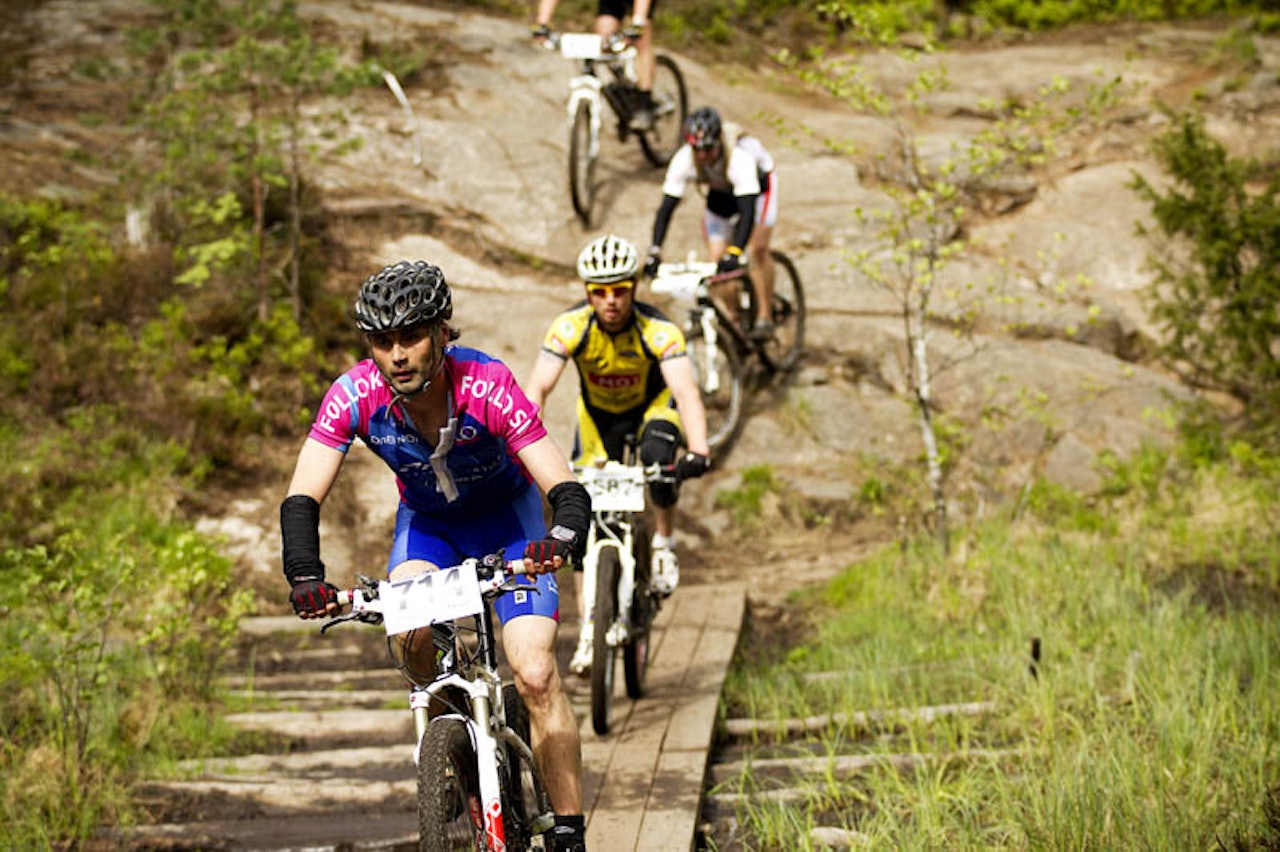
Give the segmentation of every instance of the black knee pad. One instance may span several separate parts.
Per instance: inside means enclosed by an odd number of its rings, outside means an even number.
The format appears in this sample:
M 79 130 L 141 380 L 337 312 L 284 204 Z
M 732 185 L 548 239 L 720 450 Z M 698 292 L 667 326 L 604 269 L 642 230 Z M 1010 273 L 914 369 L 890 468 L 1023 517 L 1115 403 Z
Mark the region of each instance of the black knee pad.
M 646 425 L 641 435 L 639 446 L 640 461 L 645 465 L 657 464 L 669 465 L 674 462 L 681 438 L 678 428 L 670 421 L 656 420 Z M 649 485 L 650 497 L 656 506 L 666 508 L 674 505 L 678 497 L 678 488 L 677 484 L 656 482 Z

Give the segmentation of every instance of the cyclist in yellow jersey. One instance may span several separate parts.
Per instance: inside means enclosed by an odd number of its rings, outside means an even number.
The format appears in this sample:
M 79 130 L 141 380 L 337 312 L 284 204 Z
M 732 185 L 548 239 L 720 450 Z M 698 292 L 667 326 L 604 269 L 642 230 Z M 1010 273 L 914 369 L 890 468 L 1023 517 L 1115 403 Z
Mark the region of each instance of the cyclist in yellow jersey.
M 705 413 L 682 331 L 656 308 L 634 298 L 640 263 L 636 247 L 622 238 L 608 234 L 589 243 L 579 255 L 577 269 L 586 286 L 587 299 L 557 317 L 549 327 L 525 390 L 529 399 L 541 408 L 570 359 L 577 365 L 580 383 L 573 461 L 580 464 L 623 458 L 625 436 L 636 434 L 642 464 L 676 464 L 677 480 L 701 476 L 710 466 Z M 649 487 L 655 522 L 651 576 L 654 590 L 669 595 L 678 584 L 679 570 L 674 548 L 674 509 L 678 496 L 678 485 L 652 482 Z M 570 668 L 581 674 L 590 663 L 590 649 L 579 647 Z

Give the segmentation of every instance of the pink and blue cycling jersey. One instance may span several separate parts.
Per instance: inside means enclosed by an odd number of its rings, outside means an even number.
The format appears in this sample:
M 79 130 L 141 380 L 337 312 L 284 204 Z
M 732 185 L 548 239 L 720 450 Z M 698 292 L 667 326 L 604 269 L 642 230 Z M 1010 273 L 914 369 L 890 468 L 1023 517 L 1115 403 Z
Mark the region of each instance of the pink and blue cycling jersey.
M 517 384 L 509 368 L 499 360 L 475 349 L 452 345 L 445 348 L 445 368 L 450 394 L 449 417 L 455 422 L 451 437 L 443 439 L 437 451 L 424 441 L 418 431 L 405 421 L 401 406 L 392 407 L 394 395 L 371 358 L 364 360 L 338 378 L 323 398 L 308 437 L 345 453 L 357 436 L 395 472 L 402 501 L 415 510 L 432 515 L 466 515 L 510 502 L 529 488 L 532 480 L 515 454 L 547 434 L 537 410 Z

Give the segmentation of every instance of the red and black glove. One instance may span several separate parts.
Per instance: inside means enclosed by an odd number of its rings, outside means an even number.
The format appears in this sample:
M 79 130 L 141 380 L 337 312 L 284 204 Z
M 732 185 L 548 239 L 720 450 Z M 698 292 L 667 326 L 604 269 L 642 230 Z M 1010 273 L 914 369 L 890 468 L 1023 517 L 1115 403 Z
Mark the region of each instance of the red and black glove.
M 531 541 L 527 545 L 523 556 L 537 564 L 548 563 L 553 561 L 556 556 L 560 556 L 563 564 L 568 564 L 571 560 L 575 549 L 574 542 L 555 537 L 561 532 L 562 528 L 556 527 L 549 532 L 547 538 Z
M 337 588 L 320 577 L 302 577 L 291 580 L 292 586 L 289 599 L 297 615 L 315 617 L 327 615 L 328 605 L 337 603 Z

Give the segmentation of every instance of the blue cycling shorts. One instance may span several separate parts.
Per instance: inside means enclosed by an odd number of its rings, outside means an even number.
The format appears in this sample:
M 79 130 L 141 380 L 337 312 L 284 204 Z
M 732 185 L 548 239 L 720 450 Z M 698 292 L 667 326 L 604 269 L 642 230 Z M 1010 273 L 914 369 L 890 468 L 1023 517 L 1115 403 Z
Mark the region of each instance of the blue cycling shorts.
M 444 517 L 417 511 L 404 502 L 400 503 L 396 518 L 394 542 L 388 561 L 387 572 L 407 560 L 424 560 L 440 567 L 450 567 L 469 557 L 477 557 L 501 551 L 508 560 L 520 560 L 529 541 L 543 538 L 546 532 L 540 491 L 531 485 L 516 500 L 504 507 L 488 509 L 469 517 Z M 554 574 L 519 577 L 520 588 L 505 593 L 494 600 L 494 612 L 501 623 L 525 615 L 540 615 L 559 621 L 559 599 L 558 584 Z

